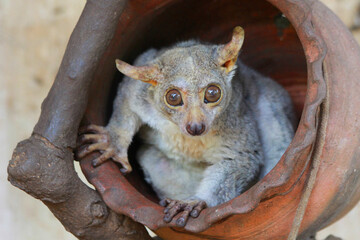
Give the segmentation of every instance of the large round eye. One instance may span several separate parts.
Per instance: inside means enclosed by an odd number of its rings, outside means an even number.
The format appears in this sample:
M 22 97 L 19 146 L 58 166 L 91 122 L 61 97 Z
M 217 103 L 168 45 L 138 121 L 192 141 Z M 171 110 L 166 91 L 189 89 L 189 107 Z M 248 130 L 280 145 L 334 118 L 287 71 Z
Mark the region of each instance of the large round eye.
M 169 105 L 174 106 L 181 106 L 183 104 L 182 99 L 180 92 L 176 89 L 171 89 L 173 90 L 169 90 L 166 95 L 166 100 Z
M 212 103 L 216 102 L 220 99 L 221 95 L 221 91 L 219 87 L 212 85 L 206 89 L 205 94 L 204 102 L 207 103 Z

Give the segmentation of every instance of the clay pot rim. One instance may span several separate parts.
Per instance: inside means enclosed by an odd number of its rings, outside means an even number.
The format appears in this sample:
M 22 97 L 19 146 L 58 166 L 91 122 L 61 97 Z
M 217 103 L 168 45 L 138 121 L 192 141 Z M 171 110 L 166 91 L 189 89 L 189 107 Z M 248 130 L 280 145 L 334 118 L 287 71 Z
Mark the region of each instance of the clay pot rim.
M 285 194 L 293 188 L 302 176 L 310 161 L 315 147 L 315 142 L 319 135 L 318 126 L 322 118 L 318 116 L 318 111 L 321 104 L 325 99 L 327 90 L 322 67 L 324 58 L 326 54 L 326 47 L 321 38 L 316 35 L 311 17 L 308 13 L 311 7 L 307 2 L 287 0 L 281 2 L 274 0 L 266 0 L 286 15 L 294 27 L 299 37 L 304 50 L 308 67 L 308 85 L 304 108 L 298 128 L 291 143 L 278 163 L 271 172 L 246 192 L 232 200 L 216 207 L 205 209 L 197 219 L 190 219 L 184 229 L 191 232 L 202 232 L 216 222 L 235 214 L 244 214 L 254 210 L 261 201 Z M 127 182 L 114 163 L 109 162 L 95 169 L 91 167 L 91 161 L 81 161 L 82 168 L 89 181 L 94 185 L 108 206 L 116 212 L 124 214 L 154 230 L 164 227 L 175 227 L 175 221 L 168 224 L 163 221 L 163 208 L 146 198 Z M 104 179 L 112 178 L 113 185 L 106 185 Z M 160 7 L 166 7 L 170 1 Z

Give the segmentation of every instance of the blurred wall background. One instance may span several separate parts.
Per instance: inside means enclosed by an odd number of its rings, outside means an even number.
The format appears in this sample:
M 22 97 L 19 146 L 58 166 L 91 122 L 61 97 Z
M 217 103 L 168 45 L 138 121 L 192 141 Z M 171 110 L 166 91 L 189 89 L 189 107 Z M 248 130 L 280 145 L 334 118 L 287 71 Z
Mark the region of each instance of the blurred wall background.
M 19 141 L 29 137 L 40 113 L 40 104 L 46 96 L 52 84 L 70 35 L 78 19 L 85 4 L 85 0 L 33 0 L 29 1 L 19 0 L 0 0 L 0 136 L 0 238 L 10 240 L 42 240 L 51 239 L 56 240 L 75 239 L 71 234 L 67 232 L 44 205 L 8 183 L 6 169 L 13 150 Z M 360 42 L 360 0 L 321 0 L 340 17 L 353 33 L 356 39 Z M 349 214 L 336 223 L 318 233 L 317 238 L 322 240 L 331 233 L 346 240 L 360 239 L 360 203 Z

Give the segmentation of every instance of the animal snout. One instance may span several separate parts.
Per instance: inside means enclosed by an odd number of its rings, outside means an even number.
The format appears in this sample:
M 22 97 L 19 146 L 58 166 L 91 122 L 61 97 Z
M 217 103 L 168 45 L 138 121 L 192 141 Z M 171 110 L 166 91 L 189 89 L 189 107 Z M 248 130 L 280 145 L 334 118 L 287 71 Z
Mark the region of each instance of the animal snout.
M 193 136 L 198 136 L 202 134 L 203 132 L 204 134 L 205 129 L 205 125 L 202 123 L 189 123 L 188 125 L 187 123 L 186 129 L 189 134 Z

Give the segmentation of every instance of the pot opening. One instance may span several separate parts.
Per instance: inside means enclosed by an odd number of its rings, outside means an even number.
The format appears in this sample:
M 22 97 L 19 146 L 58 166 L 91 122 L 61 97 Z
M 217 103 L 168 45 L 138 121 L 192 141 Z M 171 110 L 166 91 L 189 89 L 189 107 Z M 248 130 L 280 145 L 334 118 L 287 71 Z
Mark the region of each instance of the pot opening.
M 276 8 L 266 1 L 262 0 L 241 1 L 235 0 L 220 1 L 216 0 L 209 1 L 205 0 L 192 1 L 188 0 L 177 0 L 175 1 L 162 1 L 166 3 L 155 6 L 139 1 L 129 1 L 126 11 L 122 16 L 113 40 L 98 69 L 91 90 L 92 97 L 89 102 L 87 117 L 91 122 L 106 125 L 112 113 L 112 106 L 116 93 L 117 87 L 123 76 L 115 70 L 114 58 L 119 58 L 130 63 L 142 52 L 150 48 L 161 48 L 182 40 L 197 39 L 205 42 L 216 43 L 226 43 L 230 38 L 233 28 L 238 25 L 245 29 L 245 41 L 239 58 L 246 64 L 266 76 L 270 77 L 283 86 L 289 93 L 292 99 L 296 113 L 299 119 L 304 105 L 306 91 L 307 73 L 306 60 L 302 46 L 294 29 L 283 14 Z M 156 195 L 145 182 L 143 176 L 136 163 L 135 153 L 140 143 L 136 138 L 129 150 L 129 159 L 133 166 L 134 171 L 127 176 L 128 181 L 141 193 L 154 202 L 158 202 Z

